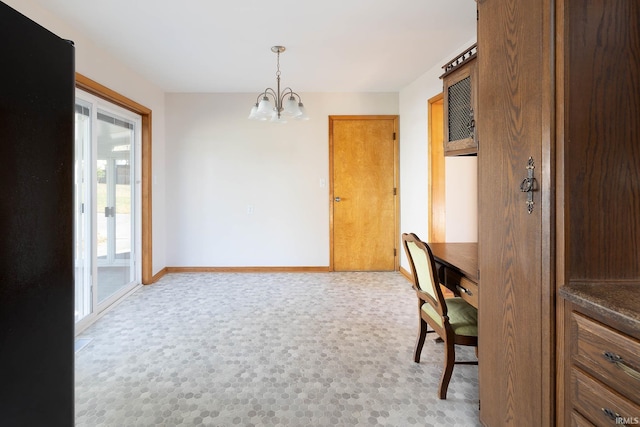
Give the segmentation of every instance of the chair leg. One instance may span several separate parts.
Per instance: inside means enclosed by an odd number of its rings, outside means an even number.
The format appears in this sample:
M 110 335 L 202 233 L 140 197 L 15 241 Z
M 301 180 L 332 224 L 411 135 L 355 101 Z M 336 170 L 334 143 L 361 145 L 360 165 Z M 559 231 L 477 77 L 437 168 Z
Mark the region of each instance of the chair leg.
M 420 322 L 418 338 L 415 346 L 414 355 L 414 362 L 419 364 L 422 349 L 426 338 L 428 324 L 420 317 Z
M 446 399 L 448 387 L 452 374 L 455 362 L 455 346 L 451 340 L 446 340 L 445 345 L 445 361 L 444 368 L 441 379 L 439 389 L 439 399 Z

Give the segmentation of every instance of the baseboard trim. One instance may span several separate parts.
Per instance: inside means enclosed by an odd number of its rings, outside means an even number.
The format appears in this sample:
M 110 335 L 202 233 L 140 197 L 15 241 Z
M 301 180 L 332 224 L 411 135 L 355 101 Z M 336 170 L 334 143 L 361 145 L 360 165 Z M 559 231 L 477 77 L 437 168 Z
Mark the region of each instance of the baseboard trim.
M 329 272 L 330 270 L 328 266 L 321 267 L 319 266 L 284 267 L 261 267 L 256 266 L 252 267 L 165 267 L 166 273 L 201 273 L 205 272 L 218 273 L 222 272 L 257 273 L 294 272 Z
M 147 283 L 142 283 L 145 285 L 153 284 L 154 283 L 161 279 L 162 277 L 168 273 L 167 269 L 166 267 L 162 269 L 154 275 L 152 277 L 151 282 Z
M 400 272 L 409 282 L 413 282 L 412 273 L 407 270 L 403 267 L 401 266 L 399 270 Z

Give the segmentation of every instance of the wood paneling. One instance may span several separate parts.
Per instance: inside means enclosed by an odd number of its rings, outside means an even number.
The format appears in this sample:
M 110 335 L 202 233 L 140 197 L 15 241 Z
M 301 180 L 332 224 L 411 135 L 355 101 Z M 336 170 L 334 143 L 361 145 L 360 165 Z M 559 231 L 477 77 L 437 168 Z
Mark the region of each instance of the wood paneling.
M 397 152 L 397 120 L 397 116 L 330 116 L 330 132 L 332 237 L 331 268 L 337 271 L 389 271 L 397 269 Z
M 640 98 L 640 4 L 637 0 L 568 0 L 567 21 L 572 30 L 567 38 L 570 66 L 566 71 L 567 89 L 570 95 L 570 102 L 566 103 L 568 116 L 566 154 L 567 162 L 565 200 L 571 208 L 567 210 L 569 239 L 568 264 L 570 281 L 640 279 L 638 264 L 640 256 Z
M 478 28 L 478 127 L 482 140 L 478 154 L 479 184 L 479 267 L 480 271 L 479 346 L 480 419 L 486 426 L 549 426 L 553 424 L 554 390 L 553 372 L 554 360 L 553 300 L 554 296 L 551 260 L 551 213 L 550 190 L 553 99 L 551 60 L 552 28 L 550 22 L 551 1 L 531 0 L 480 0 Z M 527 175 L 527 160 L 533 158 L 537 183 L 532 214 L 527 212 L 526 195 L 520 191 L 520 184 Z

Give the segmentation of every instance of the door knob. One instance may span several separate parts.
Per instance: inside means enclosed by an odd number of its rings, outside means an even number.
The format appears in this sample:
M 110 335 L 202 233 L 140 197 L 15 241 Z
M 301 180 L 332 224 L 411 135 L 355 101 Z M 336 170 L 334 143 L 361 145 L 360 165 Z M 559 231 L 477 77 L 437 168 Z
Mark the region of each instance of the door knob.
M 341 200 L 341 198 L 339 197 L 335 197 L 335 202 L 340 202 Z

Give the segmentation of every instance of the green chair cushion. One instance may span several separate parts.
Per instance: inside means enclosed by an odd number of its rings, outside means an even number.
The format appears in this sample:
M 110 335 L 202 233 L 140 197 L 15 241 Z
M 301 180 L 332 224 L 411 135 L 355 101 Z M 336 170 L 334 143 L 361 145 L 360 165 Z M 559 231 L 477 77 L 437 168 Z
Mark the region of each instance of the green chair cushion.
M 447 305 L 449 322 L 455 334 L 465 336 L 478 336 L 477 321 L 477 309 L 459 297 L 445 299 Z M 440 326 L 443 327 L 442 319 L 435 309 L 428 303 L 422 304 L 422 310 Z

